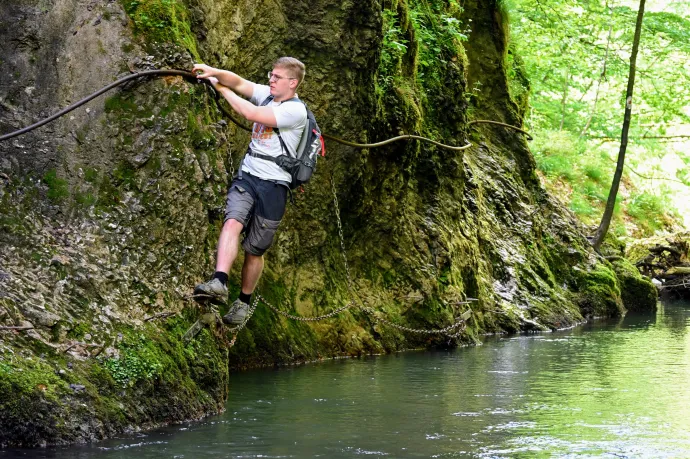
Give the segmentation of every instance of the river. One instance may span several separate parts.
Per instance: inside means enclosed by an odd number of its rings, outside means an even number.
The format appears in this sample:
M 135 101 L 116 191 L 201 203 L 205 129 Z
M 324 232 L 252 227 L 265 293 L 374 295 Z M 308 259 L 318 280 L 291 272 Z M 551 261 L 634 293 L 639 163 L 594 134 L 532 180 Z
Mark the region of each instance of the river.
M 643 315 L 629 314 L 621 320 L 594 322 L 562 332 L 487 338 L 481 346 L 442 352 L 411 352 L 232 374 L 226 413 L 202 421 L 114 439 L 92 445 L 27 451 L 0 450 L 0 459 L 26 457 L 49 458 L 353 458 L 477 458 L 624 457 L 635 458 L 690 457 L 690 303 L 663 303 L 656 314 Z

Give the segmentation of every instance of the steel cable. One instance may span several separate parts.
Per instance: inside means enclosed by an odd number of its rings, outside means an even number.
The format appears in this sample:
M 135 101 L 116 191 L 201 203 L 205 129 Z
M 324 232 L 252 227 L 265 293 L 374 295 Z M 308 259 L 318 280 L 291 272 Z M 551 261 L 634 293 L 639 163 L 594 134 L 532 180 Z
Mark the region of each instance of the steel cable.
M 199 81 L 194 73 L 188 71 L 171 69 L 162 69 L 158 70 L 148 70 L 135 73 L 119 79 L 51 116 L 19 130 L 0 136 L 0 141 L 7 140 L 24 134 L 53 121 L 83 105 L 106 92 L 129 81 L 149 76 L 180 76 Z M 324 138 L 349 146 L 357 148 L 377 148 L 401 140 L 412 139 L 427 142 L 442 148 L 456 151 L 465 150 L 473 145 L 469 142 L 462 146 L 455 146 L 444 144 L 422 136 L 408 134 L 395 137 L 375 143 L 358 143 L 349 141 L 327 134 L 323 134 Z M 519 128 L 501 122 L 486 120 L 472 120 L 467 125 L 484 123 L 498 125 L 512 129 L 527 135 L 528 139 L 533 140 L 529 133 Z M 235 119 L 227 109 L 218 103 L 219 108 L 234 124 L 247 131 L 252 130 Z M 215 91 L 217 102 L 221 96 Z M 208 84 L 208 80 L 201 80 Z

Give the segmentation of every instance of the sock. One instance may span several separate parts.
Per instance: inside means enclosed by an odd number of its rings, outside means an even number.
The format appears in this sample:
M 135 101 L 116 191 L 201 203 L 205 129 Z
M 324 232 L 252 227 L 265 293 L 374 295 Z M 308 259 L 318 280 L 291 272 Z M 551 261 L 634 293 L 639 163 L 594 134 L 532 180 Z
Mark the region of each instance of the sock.
M 213 274 L 212 280 L 213 279 L 219 279 L 223 285 L 226 285 L 228 280 L 228 274 L 223 272 L 217 271 Z
M 247 304 L 250 304 L 252 294 L 245 294 L 245 293 L 241 291 L 239 296 L 239 300 Z

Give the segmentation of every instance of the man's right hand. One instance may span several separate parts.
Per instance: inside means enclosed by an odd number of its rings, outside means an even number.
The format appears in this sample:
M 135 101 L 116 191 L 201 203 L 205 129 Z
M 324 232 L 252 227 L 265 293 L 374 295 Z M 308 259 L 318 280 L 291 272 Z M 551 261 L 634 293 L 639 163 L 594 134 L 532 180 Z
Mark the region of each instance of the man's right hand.
M 196 74 L 198 79 L 213 77 L 217 76 L 218 70 L 210 66 L 203 64 L 195 64 L 193 67 L 192 72 Z
M 195 73 L 198 79 L 205 79 L 216 78 L 220 85 L 229 88 L 234 92 L 244 97 L 249 98 L 253 95 L 254 83 L 248 81 L 235 74 L 233 72 L 212 67 L 205 64 L 198 63 L 193 66 L 192 72 Z

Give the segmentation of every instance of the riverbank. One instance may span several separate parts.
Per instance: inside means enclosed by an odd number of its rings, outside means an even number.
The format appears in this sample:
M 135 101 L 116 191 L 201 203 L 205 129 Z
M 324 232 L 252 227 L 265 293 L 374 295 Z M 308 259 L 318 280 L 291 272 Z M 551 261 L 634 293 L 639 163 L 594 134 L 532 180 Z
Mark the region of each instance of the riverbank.
M 661 304 L 657 312 L 643 314 L 631 313 L 620 319 L 597 320 L 568 331 L 487 338 L 482 346 L 443 351 L 427 351 L 325 362 L 307 366 L 245 371 L 232 375 L 234 397 L 229 398 L 225 415 L 92 445 L 32 451 L 33 457 L 59 459 L 78 456 L 83 459 L 120 457 L 124 454 L 153 458 L 175 455 L 203 457 L 262 455 L 303 457 L 321 453 L 337 459 L 363 453 L 375 457 L 410 457 L 448 455 L 456 457 L 540 455 L 623 455 L 639 457 L 684 457 L 690 454 L 690 431 L 683 404 L 690 391 L 687 373 L 690 369 L 690 303 Z M 25 451 L 5 450 L 5 459 L 24 457 Z

